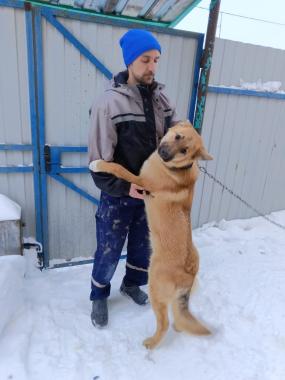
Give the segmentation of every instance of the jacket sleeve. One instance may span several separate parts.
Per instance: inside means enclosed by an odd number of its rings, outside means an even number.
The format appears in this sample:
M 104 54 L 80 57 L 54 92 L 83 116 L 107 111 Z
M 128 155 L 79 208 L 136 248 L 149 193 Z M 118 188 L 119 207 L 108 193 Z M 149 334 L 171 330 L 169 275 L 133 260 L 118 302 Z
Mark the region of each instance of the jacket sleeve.
M 90 128 L 88 142 L 88 153 L 89 163 L 94 160 L 98 159 L 102 159 L 106 161 L 113 161 L 114 152 L 117 142 L 117 136 L 116 127 L 112 121 L 106 105 L 103 101 L 98 103 L 94 104 L 91 110 L 90 121 Z M 130 183 L 129 183 L 110 174 L 104 173 L 97 173 L 91 172 L 92 177 L 95 184 L 99 189 L 115 197 L 125 196 L 129 194 L 130 187 Z
M 166 123 L 164 132 L 165 134 L 168 129 L 168 128 L 172 127 L 180 121 L 182 120 L 178 117 L 176 110 L 176 108 L 169 98 L 165 93 L 161 93 L 161 99 L 164 110 L 164 116 L 166 120 Z
M 180 120 L 177 114 L 176 109 L 173 105 L 172 108 L 171 106 L 173 112 L 171 118 L 170 126 L 172 127 L 177 124 L 177 123 L 181 121 L 181 118 Z
M 114 197 L 118 197 L 125 196 L 129 195 L 130 187 L 130 183 L 129 183 L 110 174 L 101 172 L 97 173 L 91 171 L 91 175 L 96 186 L 101 190 L 110 195 Z

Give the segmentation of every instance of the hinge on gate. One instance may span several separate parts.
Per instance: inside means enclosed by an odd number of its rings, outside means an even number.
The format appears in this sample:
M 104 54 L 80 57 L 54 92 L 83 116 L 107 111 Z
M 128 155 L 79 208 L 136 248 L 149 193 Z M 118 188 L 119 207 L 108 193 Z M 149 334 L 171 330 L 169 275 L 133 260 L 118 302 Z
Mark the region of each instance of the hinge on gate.
M 45 167 L 46 172 L 50 172 L 51 170 L 51 147 L 49 145 L 45 145 L 44 150 Z

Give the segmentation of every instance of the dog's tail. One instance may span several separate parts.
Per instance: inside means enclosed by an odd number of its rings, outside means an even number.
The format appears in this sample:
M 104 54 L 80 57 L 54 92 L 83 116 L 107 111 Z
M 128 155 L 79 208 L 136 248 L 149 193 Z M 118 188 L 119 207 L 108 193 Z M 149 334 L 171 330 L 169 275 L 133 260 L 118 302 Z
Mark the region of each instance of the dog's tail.
M 187 332 L 191 334 L 200 335 L 210 335 L 211 333 L 208 328 L 207 328 L 194 317 L 190 312 L 188 306 L 190 291 L 190 289 L 185 290 L 185 289 L 181 290 L 181 288 L 177 293 L 175 298 L 172 303 L 174 318 L 174 328 L 178 331 L 183 331 Z
M 119 178 L 126 180 L 128 182 L 133 183 L 139 186 L 143 186 L 142 182 L 140 177 L 133 174 L 119 164 L 111 162 L 107 162 L 99 159 L 100 160 L 95 160 L 90 163 L 89 165 L 89 169 L 94 172 L 104 172 L 112 174 Z

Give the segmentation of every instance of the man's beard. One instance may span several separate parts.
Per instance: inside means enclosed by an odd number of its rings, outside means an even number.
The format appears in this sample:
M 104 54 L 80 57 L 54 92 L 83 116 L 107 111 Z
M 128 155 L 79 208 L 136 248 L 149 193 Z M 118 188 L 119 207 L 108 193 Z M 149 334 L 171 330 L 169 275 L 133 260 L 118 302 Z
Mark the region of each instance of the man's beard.
M 154 74 L 150 73 L 149 74 L 145 74 L 141 76 L 136 76 L 134 73 L 133 75 L 135 79 L 139 84 L 144 85 L 149 85 L 153 83 L 154 79 Z

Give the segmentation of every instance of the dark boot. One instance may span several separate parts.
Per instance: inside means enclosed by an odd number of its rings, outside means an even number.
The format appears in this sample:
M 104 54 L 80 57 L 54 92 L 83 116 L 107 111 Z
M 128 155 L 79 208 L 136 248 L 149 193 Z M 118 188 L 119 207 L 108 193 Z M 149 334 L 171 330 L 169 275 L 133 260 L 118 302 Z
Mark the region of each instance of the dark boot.
M 93 300 L 92 303 L 92 307 L 91 318 L 92 324 L 96 327 L 103 327 L 107 325 L 108 323 L 108 315 L 107 298 L 102 298 L 104 299 Z
M 126 286 L 123 281 L 120 288 L 121 295 L 122 294 L 126 296 L 127 296 L 133 300 L 136 304 L 140 305 L 144 305 L 148 303 L 149 302 L 148 297 L 148 295 L 137 286 L 136 285 L 130 286 Z

